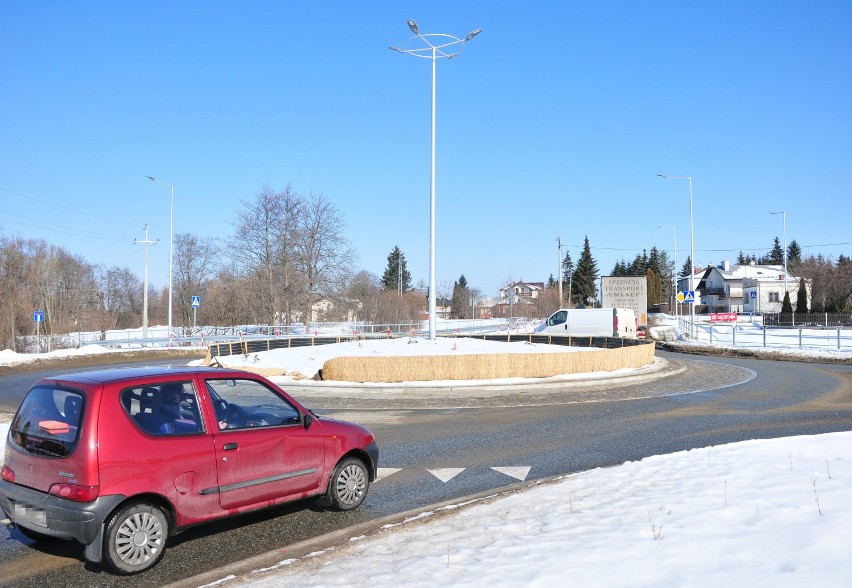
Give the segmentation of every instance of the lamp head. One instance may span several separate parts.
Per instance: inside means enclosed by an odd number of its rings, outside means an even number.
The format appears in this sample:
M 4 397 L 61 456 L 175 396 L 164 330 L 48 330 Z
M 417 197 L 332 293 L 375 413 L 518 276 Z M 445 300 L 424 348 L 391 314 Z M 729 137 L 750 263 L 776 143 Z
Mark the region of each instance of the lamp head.
M 480 29 L 475 29 L 475 30 L 469 33 L 465 39 L 465 41 L 469 41 L 471 40 L 477 35 L 483 31 Z
M 416 22 L 412 19 L 407 19 L 407 23 L 409 27 L 414 34 L 419 35 L 419 28 Z
M 148 175 L 146 176 L 149 180 L 153 181 L 157 181 L 156 180 L 153 176 Z

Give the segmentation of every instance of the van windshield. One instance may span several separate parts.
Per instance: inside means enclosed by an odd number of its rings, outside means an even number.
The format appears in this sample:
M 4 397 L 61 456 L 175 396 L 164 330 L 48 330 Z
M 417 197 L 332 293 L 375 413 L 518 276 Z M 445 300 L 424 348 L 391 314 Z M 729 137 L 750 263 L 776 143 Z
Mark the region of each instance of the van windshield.
M 56 387 L 40 386 L 31 389 L 20 406 L 10 426 L 10 440 L 20 448 L 32 454 L 50 457 L 64 458 L 72 454 L 78 443 L 81 418 L 84 406 L 83 397 L 79 391 Z

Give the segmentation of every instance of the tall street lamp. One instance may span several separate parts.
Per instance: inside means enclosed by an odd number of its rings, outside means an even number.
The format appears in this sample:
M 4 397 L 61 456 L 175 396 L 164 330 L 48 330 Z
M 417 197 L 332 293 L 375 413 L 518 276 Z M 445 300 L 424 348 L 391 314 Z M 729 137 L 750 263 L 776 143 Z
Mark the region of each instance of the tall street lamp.
M 169 292 L 168 315 L 168 336 L 172 337 L 172 328 L 173 324 L 172 319 L 173 279 L 173 221 L 174 199 L 174 186 L 168 183 L 149 175 L 147 178 L 154 182 L 169 186 L 171 193 L 170 220 L 170 237 L 169 260 Z
M 677 291 L 677 247 L 676 226 L 672 225 L 656 225 L 661 229 L 670 228 L 673 230 L 674 246 L 674 270 L 672 274 L 672 299 L 676 317 L 678 315 L 678 311 L 676 295 Z
M 691 244 L 690 271 L 690 291 L 695 292 L 694 282 L 695 270 L 694 238 L 693 205 L 692 176 L 669 176 L 662 174 L 656 174 L 663 179 L 689 179 L 690 222 Z M 690 336 L 694 338 L 695 312 L 695 299 L 690 305 Z
M 787 292 L 787 243 L 786 220 L 786 211 L 778 211 L 776 212 L 769 212 L 769 214 L 774 215 L 780 214 L 783 215 L 783 221 L 784 243 L 783 259 L 784 263 L 784 277 L 785 295 Z
M 439 58 L 451 59 L 460 53 L 465 43 L 472 40 L 482 29 L 476 29 L 463 38 L 459 38 L 452 35 L 437 33 L 420 34 L 416 21 L 408 19 L 407 23 L 414 36 L 406 40 L 401 48 L 390 46 L 392 50 L 421 58 L 430 58 L 432 62 L 431 138 L 430 227 L 430 271 L 429 294 L 429 339 L 433 341 L 436 337 L 436 274 L 435 251 L 435 182 L 436 174 L 435 170 L 436 154 L 436 63 Z

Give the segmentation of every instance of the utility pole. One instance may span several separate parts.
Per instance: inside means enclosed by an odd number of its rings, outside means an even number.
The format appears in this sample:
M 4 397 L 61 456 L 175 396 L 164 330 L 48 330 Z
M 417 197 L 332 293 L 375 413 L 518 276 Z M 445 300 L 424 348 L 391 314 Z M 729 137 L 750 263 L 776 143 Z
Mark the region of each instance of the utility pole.
M 144 278 L 143 295 L 143 333 L 142 338 L 147 340 L 148 320 L 148 277 L 149 245 L 158 243 L 159 239 L 150 242 L 148 234 L 149 226 L 145 224 L 145 241 L 135 240 L 135 244 L 145 244 L 145 250 Z
M 558 286 L 558 290 L 559 302 L 558 307 L 561 308 L 563 300 L 563 290 L 562 259 L 562 245 L 561 240 L 558 235 L 556 238 L 558 245 L 558 270 L 557 274 Z

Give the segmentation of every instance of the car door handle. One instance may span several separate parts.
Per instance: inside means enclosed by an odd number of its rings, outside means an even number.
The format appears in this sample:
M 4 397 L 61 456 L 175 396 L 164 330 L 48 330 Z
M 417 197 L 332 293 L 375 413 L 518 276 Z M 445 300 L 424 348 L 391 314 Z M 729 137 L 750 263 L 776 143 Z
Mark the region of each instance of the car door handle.
M 223 450 L 226 451 L 234 450 L 238 449 L 238 444 L 236 443 L 227 443 L 223 446 Z

